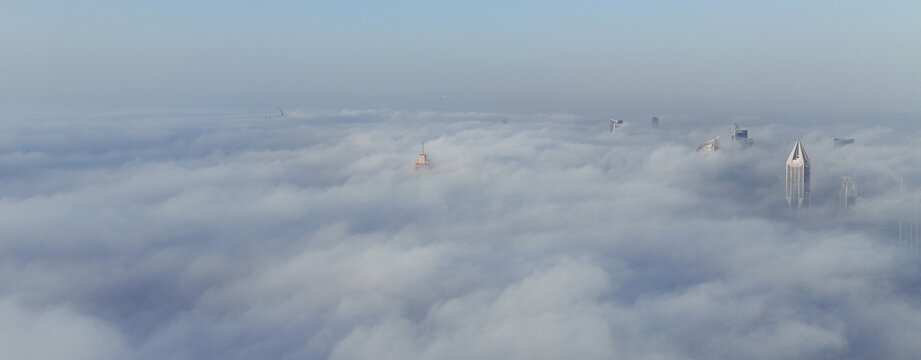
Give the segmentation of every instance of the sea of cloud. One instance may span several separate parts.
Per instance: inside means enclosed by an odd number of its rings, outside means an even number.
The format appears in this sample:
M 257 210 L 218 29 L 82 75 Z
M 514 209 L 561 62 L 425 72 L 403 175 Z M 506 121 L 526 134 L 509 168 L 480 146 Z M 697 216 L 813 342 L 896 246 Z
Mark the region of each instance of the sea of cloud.
M 292 111 L 285 117 L 209 112 L 154 112 L 56 116 L 11 116 L 0 122 L 0 350 L 16 359 L 304 359 L 656 359 L 915 358 L 921 351 L 921 306 L 918 247 L 899 240 L 899 223 L 913 224 L 921 188 L 921 130 L 910 121 L 811 121 L 807 118 L 662 119 L 659 130 L 638 118 L 617 134 L 608 133 L 606 120 L 568 114 L 531 114 L 374 110 Z M 802 139 L 812 164 L 813 208 L 797 213 L 786 208 L 783 185 L 784 162 L 795 140 Z M 837 204 L 841 176 L 855 178 L 861 194 L 855 206 L 843 212 Z M 727 134 L 731 119 L 747 126 L 756 144 L 744 151 L 730 143 Z M 721 135 L 721 152 L 695 153 L 698 143 Z M 412 165 L 423 139 L 432 166 L 417 171 Z M 833 137 L 856 137 L 856 144 L 836 149 Z

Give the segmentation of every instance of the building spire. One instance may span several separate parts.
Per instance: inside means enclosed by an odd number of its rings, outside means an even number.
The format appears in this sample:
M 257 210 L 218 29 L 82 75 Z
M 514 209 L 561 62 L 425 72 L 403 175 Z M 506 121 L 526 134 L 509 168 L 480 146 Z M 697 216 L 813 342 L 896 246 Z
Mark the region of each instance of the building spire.
M 803 164 L 808 167 L 809 161 L 802 144 L 800 140 L 797 140 L 791 153 L 787 161 L 789 163 L 793 162 L 797 164 Z
M 811 199 L 810 184 L 810 165 L 808 157 L 800 140 L 797 140 L 786 162 L 786 172 L 785 181 L 786 199 L 789 207 L 797 209 L 807 207 Z

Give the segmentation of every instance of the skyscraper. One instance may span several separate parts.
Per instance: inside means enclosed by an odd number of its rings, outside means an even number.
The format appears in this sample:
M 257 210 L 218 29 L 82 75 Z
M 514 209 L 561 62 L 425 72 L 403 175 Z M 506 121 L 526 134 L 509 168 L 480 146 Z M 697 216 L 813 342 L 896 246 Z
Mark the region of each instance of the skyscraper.
M 651 122 L 651 126 L 654 128 L 658 128 L 659 126 L 659 118 L 657 117 L 652 117 Z
M 857 187 L 855 182 L 848 176 L 844 176 L 841 181 L 839 193 L 839 201 L 841 209 L 848 209 L 854 206 L 857 198 Z
M 744 148 L 753 145 L 753 140 L 748 137 L 748 129 L 743 129 L 737 124 L 733 122 L 731 126 L 730 137 L 731 140 L 736 142 Z
M 906 263 L 904 268 L 912 275 L 918 275 L 921 271 L 921 206 L 914 204 L 914 209 L 908 212 L 899 222 L 899 241 L 898 248 L 901 255 Z
M 809 189 L 810 179 L 810 164 L 801 142 L 797 140 L 786 162 L 786 174 L 785 178 L 786 188 L 786 198 L 789 207 L 796 209 L 808 207 L 811 195 Z
M 696 149 L 697 152 L 714 152 L 719 150 L 719 137 L 714 138 L 716 139 L 710 139 L 706 141 Z
M 415 167 L 417 168 L 424 167 L 429 165 L 429 161 L 427 156 L 424 151 L 424 142 L 423 140 L 421 148 L 421 152 L 418 157 L 415 163 Z
M 619 128 L 623 127 L 624 125 L 623 120 L 618 120 L 611 118 L 613 119 L 610 119 L 611 126 L 610 128 L 610 132 L 614 133 Z

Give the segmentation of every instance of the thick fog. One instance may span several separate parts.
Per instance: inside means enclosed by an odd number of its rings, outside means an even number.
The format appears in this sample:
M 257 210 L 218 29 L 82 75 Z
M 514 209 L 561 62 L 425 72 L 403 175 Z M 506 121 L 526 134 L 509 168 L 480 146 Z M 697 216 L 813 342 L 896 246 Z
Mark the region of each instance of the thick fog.
M 581 114 L 408 111 L 381 109 L 318 111 L 292 109 L 284 118 L 252 113 L 162 112 L 43 115 L 21 113 L 0 118 L 0 345 L 5 357 L 20 359 L 307 359 L 794 359 L 913 359 L 921 352 L 920 248 L 900 240 L 900 224 L 914 224 L 921 195 L 921 133 L 916 115 L 854 115 L 850 118 L 822 118 L 811 115 L 662 116 L 658 130 L 651 127 L 648 116 L 632 116 L 617 133 L 609 133 L 607 118 Z M 784 163 L 796 139 L 801 139 L 811 162 L 813 205 L 799 213 L 787 209 L 783 185 Z M 860 194 L 853 208 L 841 210 L 838 191 L 843 175 L 855 179 Z M 742 150 L 727 138 L 732 120 L 748 129 L 755 145 Z M 423 170 L 412 167 L 423 140 L 432 165 Z M 719 152 L 695 153 L 698 144 L 720 135 Z M 833 147 L 835 137 L 857 139 L 853 146 Z

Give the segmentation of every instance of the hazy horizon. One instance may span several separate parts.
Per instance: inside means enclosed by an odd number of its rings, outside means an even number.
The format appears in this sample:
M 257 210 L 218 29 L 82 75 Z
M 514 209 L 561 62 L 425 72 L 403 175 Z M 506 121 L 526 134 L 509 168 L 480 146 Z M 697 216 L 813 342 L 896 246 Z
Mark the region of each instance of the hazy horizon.
M 672 111 L 689 107 L 709 109 L 921 112 L 921 51 L 916 34 L 921 32 L 921 4 L 914 1 L 814 1 L 774 1 L 743 4 L 721 0 L 690 3 L 669 0 L 636 2 L 489 2 L 477 1 L 428 3 L 411 1 L 337 3 L 284 1 L 255 5 L 238 2 L 97 2 L 90 4 L 72 1 L 10 2 L 0 16 L 0 45 L 9 50 L 0 61 L 0 96 L 4 104 L 66 105 L 209 106 L 302 104 L 317 99 L 495 99 L 574 100 Z

